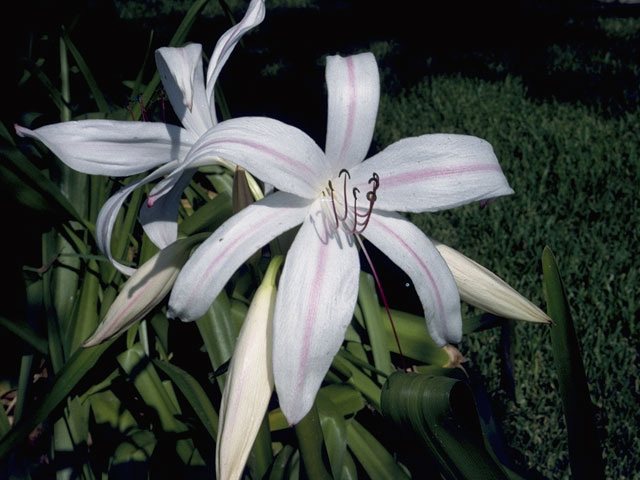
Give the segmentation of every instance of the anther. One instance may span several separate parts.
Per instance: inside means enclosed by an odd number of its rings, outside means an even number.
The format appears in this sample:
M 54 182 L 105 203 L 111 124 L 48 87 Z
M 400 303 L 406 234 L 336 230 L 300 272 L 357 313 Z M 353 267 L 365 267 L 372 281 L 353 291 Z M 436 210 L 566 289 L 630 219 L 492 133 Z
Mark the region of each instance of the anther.
M 353 222 L 352 226 L 347 232 L 351 234 L 359 234 L 363 232 L 368 224 L 372 213 L 374 203 L 377 199 L 377 191 L 380 185 L 380 180 L 378 174 L 374 172 L 368 182 L 371 188 L 365 195 L 369 205 L 365 213 L 359 212 L 357 202 L 360 191 L 357 187 L 352 188 L 353 204 L 352 210 L 353 218 Z M 343 195 L 342 200 L 344 208 L 344 214 L 338 215 L 333 185 L 331 181 L 328 182 L 329 192 L 331 199 L 335 223 L 335 229 L 339 228 L 341 222 L 343 222 L 348 218 L 349 212 L 349 207 L 347 197 L 347 179 L 351 178 L 350 174 L 347 169 L 342 169 L 337 177 L 345 175 L 343 183 Z

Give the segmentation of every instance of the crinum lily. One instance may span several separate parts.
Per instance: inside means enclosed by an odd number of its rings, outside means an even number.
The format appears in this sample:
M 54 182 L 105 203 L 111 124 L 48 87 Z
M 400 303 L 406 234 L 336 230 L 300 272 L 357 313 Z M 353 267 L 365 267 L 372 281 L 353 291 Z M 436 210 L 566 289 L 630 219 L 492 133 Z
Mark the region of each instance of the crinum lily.
M 447 265 L 424 233 L 394 211 L 419 212 L 436 211 L 512 193 L 489 143 L 471 136 L 434 134 L 400 140 L 364 162 L 373 134 L 379 98 L 379 75 L 374 55 L 367 53 L 344 58 L 337 56 L 327 58 L 328 122 L 325 153 L 311 138 L 298 129 L 273 119 L 257 118 L 227 121 L 204 135 L 192 149 L 183 168 L 206 161 L 214 150 L 280 190 L 249 206 L 228 220 L 196 250 L 177 278 L 169 302 L 169 316 L 192 321 L 202 316 L 234 272 L 251 254 L 283 232 L 302 224 L 288 253 L 280 281 L 273 323 L 273 373 L 281 407 L 290 424 L 296 424 L 309 410 L 351 320 L 357 296 L 360 266 L 357 244 L 362 234 L 410 276 L 421 299 L 430 336 L 440 345 L 461 340 L 460 296 Z
M 161 48 L 156 51 L 156 61 L 163 85 L 172 106 L 183 127 L 157 122 L 145 122 L 98 120 L 71 121 L 46 126 L 33 130 L 15 125 L 17 135 L 39 139 L 68 166 L 83 173 L 112 176 L 125 176 L 137 174 L 157 166 L 156 170 L 141 180 L 134 182 L 115 193 L 102 207 L 96 223 L 97 245 L 118 269 L 129 276 L 136 270 L 121 264 L 112 257 L 110 245 L 113 228 L 120 208 L 129 194 L 142 185 L 159 179 L 177 169 L 199 137 L 218 124 L 215 109 L 214 86 L 222 68 L 241 37 L 265 18 L 264 0 L 252 0 L 243 19 L 220 37 L 212 54 L 208 67 L 205 86 L 202 62 L 202 45 L 193 44 L 180 48 Z M 189 183 L 196 170 L 182 168 L 179 176 L 173 177 L 170 185 L 161 184 L 161 195 L 154 189 L 140 212 L 140 220 L 148 236 L 158 247 L 163 248 L 177 240 L 178 202 L 184 189 Z M 231 168 L 235 165 L 214 154 L 209 162 Z

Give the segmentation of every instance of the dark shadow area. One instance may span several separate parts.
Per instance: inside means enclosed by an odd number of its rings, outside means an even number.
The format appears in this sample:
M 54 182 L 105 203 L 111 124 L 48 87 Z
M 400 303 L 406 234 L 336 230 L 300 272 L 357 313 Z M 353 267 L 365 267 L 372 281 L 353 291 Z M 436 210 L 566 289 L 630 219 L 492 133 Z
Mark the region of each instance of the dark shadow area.
M 308 8 L 268 8 L 265 20 L 232 55 L 220 81 L 233 115 L 271 115 L 302 128 L 323 144 L 326 120 L 324 90 L 324 56 L 374 50 L 383 74 L 383 92 L 394 95 L 432 75 L 460 75 L 496 81 L 510 74 L 521 77 L 531 99 L 584 103 L 616 115 L 638 106 L 638 49 L 640 33 L 637 28 L 607 27 L 607 21 L 640 17 L 640 5 L 582 1 L 546 2 L 538 1 L 440 2 L 428 4 L 428 10 L 419 10 L 414 2 L 396 2 L 319 0 Z M 11 40 L 10 60 L 15 66 L 8 81 L 13 90 L 20 83 L 18 96 L 10 99 L 13 108 L 3 108 L 6 120 L 14 121 L 26 110 L 40 111 L 51 103 L 40 82 L 24 73 L 41 57 L 47 61 L 38 67 L 58 86 L 58 43 L 56 36 L 63 24 L 86 60 L 108 99 L 117 108 L 125 107 L 129 99 L 122 80 L 132 80 L 142 64 L 152 29 L 154 49 L 167 44 L 182 18 L 163 15 L 137 20 L 123 20 L 112 1 L 75 2 L 32 2 L 13 6 L 22 28 Z M 205 53 L 209 56 L 219 36 L 229 27 L 227 18 L 198 18 L 188 38 L 203 44 Z M 72 77 L 72 108 L 77 115 L 95 109 L 80 73 Z M 155 72 L 153 54 L 147 61 L 145 80 Z M 245 12 L 234 11 L 237 20 Z

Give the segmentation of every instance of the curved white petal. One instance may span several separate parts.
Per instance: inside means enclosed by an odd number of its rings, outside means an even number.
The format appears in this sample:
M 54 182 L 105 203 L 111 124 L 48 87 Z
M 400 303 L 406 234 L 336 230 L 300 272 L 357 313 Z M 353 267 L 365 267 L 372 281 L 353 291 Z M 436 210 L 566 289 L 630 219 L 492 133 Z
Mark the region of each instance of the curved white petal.
M 440 346 L 450 343 L 458 343 L 462 335 L 462 326 L 459 294 L 452 275 L 445 262 L 429 239 L 415 226 L 395 213 L 387 212 L 374 212 L 363 235 L 369 240 L 406 273 L 411 278 L 423 306 L 428 329 L 433 341 Z
M 264 0 L 252 0 L 245 15 L 242 20 L 222 35 L 218 41 L 210 59 L 207 74 L 206 94 L 208 99 L 211 113 L 214 123 L 216 122 L 214 94 L 214 87 L 221 70 L 228 59 L 231 53 L 244 34 L 262 22 L 265 16 L 265 11 Z
M 224 223 L 197 249 L 184 267 L 175 284 L 170 297 L 168 317 L 178 317 L 184 321 L 190 321 L 201 318 L 232 275 L 254 252 L 280 234 L 294 227 L 302 222 L 308 210 L 309 201 L 283 192 L 277 192 L 242 210 Z
M 364 160 L 369 149 L 376 121 L 380 92 L 380 84 L 377 64 L 374 56 L 369 52 L 344 58 L 339 56 L 327 56 L 326 77 L 328 92 L 328 112 L 327 133 L 325 151 L 335 171 L 334 176 L 342 168 L 350 168 Z
M 283 191 L 307 198 L 315 198 L 329 178 L 325 155 L 313 140 L 302 131 L 277 120 L 261 117 L 244 117 L 224 121 L 212 128 L 197 141 L 181 168 L 195 168 L 211 163 L 211 160 L 219 157 L 243 167 L 253 175 Z
M 100 210 L 96 223 L 96 234 L 97 244 L 99 248 L 117 269 L 126 275 L 131 275 L 135 272 L 134 268 L 128 267 L 121 264 L 114 259 L 110 251 L 112 231 L 119 211 L 127 196 L 135 189 L 143 185 L 159 178 L 176 168 L 178 161 L 173 161 L 157 169 L 146 177 L 123 188 L 110 197 Z
M 177 222 L 179 202 L 185 189 L 189 184 L 195 172 L 194 170 L 187 170 L 180 175 L 175 183 L 166 195 L 157 198 L 155 202 L 145 202 L 140 210 L 140 221 L 146 234 L 153 243 L 159 248 L 163 248 L 176 241 L 178 228 Z
M 184 127 L 198 135 L 202 134 L 209 128 L 215 124 L 215 119 L 212 119 L 205 90 L 202 61 L 202 47 L 198 44 L 191 44 L 185 47 L 180 48 L 164 47 L 157 50 L 155 54 L 156 63 L 165 91 L 174 110 Z
M 303 418 L 312 406 L 316 395 L 334 357 L 343 341 L 346 329 L 351 320 L 357 296 L 360 269 L 358 255 L 351 236 L 347 236 L 340 230 L 325 229 L 322 212 L 317 201 L 309 216 L 305 221 L 288 252 L 279 286 L 274 321 L 273 371 L 276 389 L 282 410 L 290 424 L 295 424 Z
M 488 142 L 473 136 L 446 134 L 432 134 L 400 140 L 352 170 L 352 184 L 367 192 L 367 183 L 373 172 L 378 173 L 380 185 L 375 205 L 376 209 L 414 212 L 435 211 L 452 208 L 474 201 L 483 200 L 513 193 L 503 173 L 491 146 Z
M 197 138 L 194 134 L 180 127 L 159 123 L 100 120 L 84 120 L 58 123 L 32 130 L 15 125 L 18 136 L 34 138 L 42 142 L 67 165 L 73 169 L 84 173 L 111 176 L 126 176 L 142 172 L 175 159 L 185 158 Z

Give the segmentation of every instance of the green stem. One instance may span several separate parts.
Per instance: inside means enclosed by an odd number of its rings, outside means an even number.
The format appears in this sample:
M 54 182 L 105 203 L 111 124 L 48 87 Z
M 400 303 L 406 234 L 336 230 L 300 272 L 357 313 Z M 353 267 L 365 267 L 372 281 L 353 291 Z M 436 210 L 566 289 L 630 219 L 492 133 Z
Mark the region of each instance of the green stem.
M 65 122 L 71 120 L 71 112 L 68 106 L 70 99 L 70 91 L 69 72 L 67 50 L 63 37 L 61 36 L 59 40 L 60 56 L 61 87 L 61 96 L 65 103 L 62 107 L 60 114 L 61 121 Z
M 298 439 L 299 447 L 304 467 L 308 477 L 311 480 L 323 480 L 332 479 L 327 471 L 322 458 L 323 446 L 323 436 L 316 405 L 315 404 L 309 412 L 295 427 L 296 434 Z

